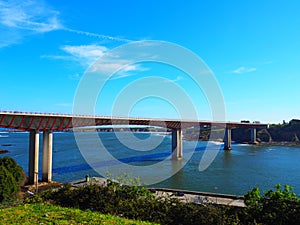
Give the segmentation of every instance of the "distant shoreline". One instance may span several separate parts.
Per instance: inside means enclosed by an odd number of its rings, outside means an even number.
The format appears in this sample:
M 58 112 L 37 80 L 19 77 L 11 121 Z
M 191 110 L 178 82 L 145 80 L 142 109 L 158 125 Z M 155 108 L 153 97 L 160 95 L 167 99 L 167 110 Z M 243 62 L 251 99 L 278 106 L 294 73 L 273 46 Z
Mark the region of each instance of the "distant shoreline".
M 262 146 L 286 146 L 290 147 L 295 146 L 300 146 L 300 142 L 287 142 L 284 141 L 280 142 L 260 142 L 255 145 Z

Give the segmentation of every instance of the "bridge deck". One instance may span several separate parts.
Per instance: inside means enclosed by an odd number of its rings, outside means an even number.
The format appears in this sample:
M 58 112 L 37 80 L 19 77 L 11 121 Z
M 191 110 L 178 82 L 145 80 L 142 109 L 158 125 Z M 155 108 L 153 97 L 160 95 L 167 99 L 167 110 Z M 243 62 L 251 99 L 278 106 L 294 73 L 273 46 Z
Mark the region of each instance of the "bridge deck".
M 94 126 L 113 125 L 136 125 L 155 126 L 162 127 L 170 129 L 183 129 L 195 126 L 213 126 L 223 128 L 243 127 L 256 128 L 265 128 L 269 126 L 267 124 L 251 123 L 225 122 L 202 121 L 188 120 L 165 119 L 147 118 L 127 118 L 117 117 L 95 116 L 80 115 L 60 114 L 35 113 L 15 112 L 0 112 L 0 127 L 5 128 L 10 128 L 22 130 L 37 130 L 44 131 L 42 130 L 61 131 L 66 130 L 71 128 L 82 127 Z

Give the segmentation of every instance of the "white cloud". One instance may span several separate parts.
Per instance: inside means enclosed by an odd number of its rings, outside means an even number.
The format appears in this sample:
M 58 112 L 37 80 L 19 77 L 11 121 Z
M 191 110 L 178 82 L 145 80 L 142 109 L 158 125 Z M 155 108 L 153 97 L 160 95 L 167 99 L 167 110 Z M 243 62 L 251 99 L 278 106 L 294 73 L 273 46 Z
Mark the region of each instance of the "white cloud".
M 103 46 L 99 46 L 94 44 L 90 45 L 86 45 L 74 46 L 68 45 L 61 47 L 62 50 L 71 55 L 75 58 L 73 59 L 80 61 L 81 63 L 90 65 L 92 63 L 104 54 L 107 50 L 107 48 Z
M 58 19 L 59 12 L 51 9 L 46 6 L 34 1 L 21 1 L 17 0 L 13 1 L 4 1 L 0 0 L 0 24 L 7 27 L 12 28 L 24 30 L 32 31 L 40 33 L 47 32 L 63 28 Z
M 184 80 L 184 79 L 181 75 L 177 75 L 177 77 L 173 79 L 169 79 L 164 81 L 166 83 L 171 83 L 169 82 L 173 83 L 176 83 L 182 80 Z
M 138 72 L 141 72 L 149 70 L 149 69 L 140 65 L 136 64 L 129 64 L 124 66 L 123 67 L 121 63 L 119 64 L 115 63 L 110 69 L 113 71 L 118 71 L 116 70 L 121 69 L 109 79 L 113 80 L 117 80 L 118 79 L 127 77 L 137 75 Z
M 43 1 L 33 0 L 9 0 L 11 1 L 0 0 L 0 47 L 8 46 L 9 45 L 19 43 L 25 36 L 54 31 L 57 30 L 63 30 L 81 35 L 92 36 L 101 39 L 113 41 L 125 42 L 129 42 L 130 40 L 123 38 L 116 37 L 83 31 L 69 28 L 64 26 L 59 19 L 60 12 L 51 8 L 50 6 L 45 4 Z
M 105 39 L 114 41 L 127 42 L 131 42 L 132 40 L 127 39 L 123 38 L 110 36 L 106 35 L 100 34 L 89 32 L 78 30 L 71 29 L 69 28 L 64 28 L 64 30 L 75 33 L 88 36 L 95 37 L 102 39 Z
M 42 55 L 39 57 L 44 58 L 46 58 L 58 60 L 68 60 L 70 61 L 75 60 L 73 59 L 75 58 L 70 55 L 65 56 L 67 55 Z
M 243 67 L 240 67 L 232 71 L 232 73 L 239 74 L 248 73 L 256 71 L 257 69 L 253 67 L 252 68 L 248 68 L 241 66 Z
M 118 56 L 113 56 L 109 54 L 109 58 L 105 57 L 96 63 L 95 63 L 97 59 L 104 55 L 109 50 L 104 46 L 93 44 L 91 45 L 81 45 L 77 46 L 67 45 L 61 47 L 61 51 L 62 50 L 69 55 L 58 55 L 54 56 L 48 55 L 44 55 L 41 57 L 46 58 L 59 59 L 63 60 L 76 61 L 80 62 L 84 66 L 91 66 L 90 71 L 95 72 L 101 74 L 115 74 L 111 79 L 118 79 L 130 76 L 135 75 L 136 72 L 146 71 L 148 69 L 129 60 L 119 58 Z M 71 76 L 73 80 L 75 77 Z M 77 74 L 76 79 L 78 78 Z
M 78 65 L 78 61 L 83 67 L 87 67 L 93 64 L 99 57 L 103 56 L 104 53 L 108 51 L 108 50 L 105 46 L 95 45 L 97 44 L 92 44 L 90 45 L 65 45 L 60 47 L 60 48 L 64 53 L 65 54 L 55 55 L 42 55 L 41 58 L 47 58 L 56 60 L 75 61 Z M 72 76 L 71 75 L 72 79 L 74 78 L 73 74 Z
M 60 29 L 63 27 L 58 18 L 59 12 L 51 9 L 48 7 L 38 2 L 25 0 L 26 1 L 16 0 L 6 1 L 0 0 L 0 47 L 4 47 L 13 44 L 20 43 L 24 37 L 35 34 L 48 32 Z

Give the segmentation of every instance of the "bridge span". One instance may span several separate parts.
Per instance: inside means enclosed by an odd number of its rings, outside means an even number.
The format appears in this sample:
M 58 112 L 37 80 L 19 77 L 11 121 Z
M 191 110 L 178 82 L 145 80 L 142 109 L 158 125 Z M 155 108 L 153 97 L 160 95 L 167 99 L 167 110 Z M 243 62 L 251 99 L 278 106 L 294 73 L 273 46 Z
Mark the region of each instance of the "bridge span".
M 224 147 L 225 150 L 231 150 L 231 129 L 235 127 L 246 127 L 251 128 L 251 142 L 256 143 L 256 128 L 267 128 L 268 124 L 252 123 L 222 122 L 187 120 L 136 118 L 108 117 L 104 116 L 84 115 L 57 114 L 43 113 L 32 113 L 13 111 L 15 112 L 0 111 L 0 128 L 9 128 L 26 131 L 30 131 L 29 150 L 28 181 L 31 185 L 37 182 L 39 152 L 39 136 L 40 132 L 43 132 L 42 167 L 42 180 L 48 182 L 52 181 L 52 155 L 53 131 L 67 131 L 72 128 L 111 125 L 132 125 L 155 126 L 166 128 L 172 130 L 172 159 L 177 160 L 183 158 L 182 145 L 182 130 L 191 127 L 204 126 L 225 128 Z

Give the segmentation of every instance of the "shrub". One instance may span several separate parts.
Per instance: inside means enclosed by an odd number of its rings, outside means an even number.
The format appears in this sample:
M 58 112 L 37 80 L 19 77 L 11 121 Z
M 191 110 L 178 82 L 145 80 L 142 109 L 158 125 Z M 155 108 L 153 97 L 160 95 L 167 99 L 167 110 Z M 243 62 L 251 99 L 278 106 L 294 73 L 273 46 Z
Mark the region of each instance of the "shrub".
M 300 224 L 300 206 L 299 202 L 300 200 L 292 190 L 290 186 L 286 185 L 282 188 L 280 184 L 275 185 L 275 190 L 264 191 L 264 194 L 262 195 L 257 187 L 252 190 L 247 192 L 245 196 L 245 204 L 247 205 L 246 220 L 249 222 L 256 222 L 266 224 Z
M 41 195 L 44 200 L 49 200 L 53 203 L 63 206 L 80 208 L 86 210 L 98 211 L 102 213 L 115 215 L 137 220 L 145 220 L 162 224 L 189 224 L 187 225 L 197 224 L 270 224 L 274 225 L 279 224 L 300 224 L 300 208 L 299 199 L 289 186 L 282 187 L 281 185 L 277 185 L 274 190 L 267 191 L 262 194 L 258 188 L 254 188 L 245 195 L 245 203 L 248 207 L 244 208 L 209 204 L 200 204 L 186 203 L 182 202 L 177 198 L 171 195 L 162 197 L 155 196 L 152 192 L 147 189 L 142 187 L 122 185 L 116 182 L 109 181 L 107 185 L 103 186 L 92 184 L 77 188 L 72 188 L 70 184 L 67 184 L 63 187 L 55 191 L 51 191 L 43 192 Z
M 25 181 L 25 175 L 22 168 L 11 158 L 9 157 L 3 157 L 5 158 L 0 158 L 0 203 L 5 202 L 16 198 L 18 193 L 20 189 L 21 184 Z
M 72 188 L 71 185 L 67 184 L 63 187 L 55 191 L 42 193 L 44 200 L 50 200 L 52 203 L 67 207 L 75 207 L 84 210 L 88 209 L 106 214 L 110 214 L 137 220 L 145 220 L 162 224 L 186 224 L 190 225 L 195 224 L 233 224 L 238 220 L 235 208 L 210 205 L 203 205 L 179 202 L 180 200 L 171 196 L 167 197 L 157 197 L 150 191 L 143 187 L 122 185 L 110 180 L 106 186 L 101 186 L 92 184 L 77 188 Z

